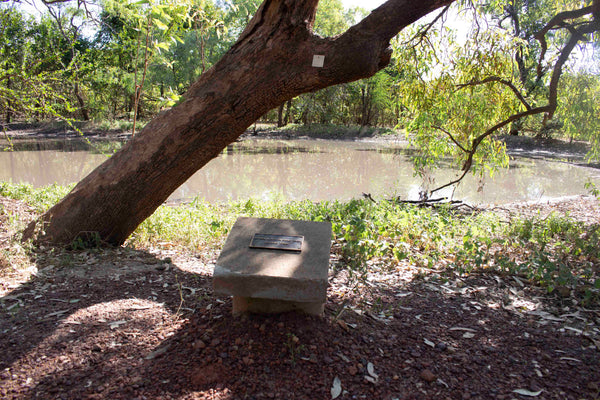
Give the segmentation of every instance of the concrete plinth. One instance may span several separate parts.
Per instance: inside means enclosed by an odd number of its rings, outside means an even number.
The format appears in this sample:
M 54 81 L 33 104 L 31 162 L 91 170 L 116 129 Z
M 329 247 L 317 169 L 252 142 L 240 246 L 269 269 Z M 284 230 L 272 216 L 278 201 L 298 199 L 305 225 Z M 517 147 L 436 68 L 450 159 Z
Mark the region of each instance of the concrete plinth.
M 257 313 L 279 313 L 293 311 L 301 311 L 308 314 L 315 315 L 321 315 L 324 310 L 324 302 L 303 302 L 256 298 L 233 296 L 233 314 L 236 315 L 246 312 Z
M 230 233 L 215 266 L 213 277 L 213 286 L 215 293 L 225 294 L 234 296 L 233 314 L 244 312 L 275 313 L 293 310 L 298 310 L 311 314 L 321 314 L 326 297 L 329 256 L 331 244 L 331 224 L 326 222 L 316 222 L 242 217 L 237 220 Z M 279 249 L 251 248 L 250 244 L 255 234 L 298 236 L 304 236 L 300 251 L 292 251 Z

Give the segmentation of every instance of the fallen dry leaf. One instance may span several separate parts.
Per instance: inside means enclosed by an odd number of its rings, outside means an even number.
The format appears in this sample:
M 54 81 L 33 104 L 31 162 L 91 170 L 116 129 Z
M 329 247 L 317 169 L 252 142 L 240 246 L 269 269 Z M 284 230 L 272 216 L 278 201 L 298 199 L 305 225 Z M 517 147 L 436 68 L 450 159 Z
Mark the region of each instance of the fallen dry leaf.
M 534 392 L 524 389 L 515 389 L 517 390 L 513 390 L 513 392 L 524 396 L 534 397 L 539 396 L 542 392 L 544 390 L 541 390 Z
M 378 379 L 378 375 L 377 375 L 374 370 L 374 366 L 370 361 L 367 365 L 367 371 L 369 375 L 373 378 L 377 380 Z
M 337 398 L 342 392 L 341 380 L 337 375 L 334 379 L 333 384 L 331 388 L 331 392 L 332 400 Z

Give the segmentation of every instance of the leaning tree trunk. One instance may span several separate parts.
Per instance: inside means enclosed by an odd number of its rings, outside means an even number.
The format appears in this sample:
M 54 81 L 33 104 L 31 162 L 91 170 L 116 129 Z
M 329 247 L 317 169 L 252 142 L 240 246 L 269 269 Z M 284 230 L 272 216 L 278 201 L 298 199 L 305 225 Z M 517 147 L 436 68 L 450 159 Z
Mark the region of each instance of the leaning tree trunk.
M 265 0 L 238 40 L 219 62 L 201 76 L 191 87 L 179 105 L 159 115 L 147 125 L 118 152 L 88 175 L 63 199 L 27 228 L 25 238 L 36 234 L 39 240 L 63 244 L 90 233 L 111 244 L 120 244 L 174 191 L 199 169 L 220 153 L 222 149 L 234 141 L 257 119 L 269 110 L 302 93 L 313 91 L 329 86 L 371 76 L 388 64 L 391 56 L 389 42 L 401 29 L 452 0 L 390 0 L 342 35 L 334 38 L 323 38 L 311 32 L 318 0 Z M 323 67 L 313 66 L 314 55 L 324 56 Z

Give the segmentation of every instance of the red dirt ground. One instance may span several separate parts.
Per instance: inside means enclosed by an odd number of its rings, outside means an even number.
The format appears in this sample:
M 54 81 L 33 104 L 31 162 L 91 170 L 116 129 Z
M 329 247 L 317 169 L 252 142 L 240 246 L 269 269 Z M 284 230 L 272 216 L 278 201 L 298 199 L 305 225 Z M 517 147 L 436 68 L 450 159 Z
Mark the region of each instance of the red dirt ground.
M 332 271 L 325 314 L 322 318 L 296 314 L 231 316 L 231 299 L 215 297 L 211 289 L 211 271 L 216 254 L 198 255 L 167 248 L 144 251 L 120 248 L 63 253 L 59 256 L 45 248 L 36 261 L 37 272 L 26 279 L 14 274 L 0 279 L 0 399 L 331 399 L 333 382 L 338 377 L 343 391 L 337 399 L 598 399 L 600 391 L 600 310 L 585 309 L 569 298 L 547 293 L 510 276 L 476 274 L 444 281 L 441 277 L 421 271 L 395 270 L 384 276 L 375 274 L 359 286 L 352 286 L 344 271 Z M 583 219 L 593 215 L 590 210 L 578 204 Z M 23 207 L 4 199 L 5 207 Z M 0 236 L 0 244 L 7 245 L 6 236 Z

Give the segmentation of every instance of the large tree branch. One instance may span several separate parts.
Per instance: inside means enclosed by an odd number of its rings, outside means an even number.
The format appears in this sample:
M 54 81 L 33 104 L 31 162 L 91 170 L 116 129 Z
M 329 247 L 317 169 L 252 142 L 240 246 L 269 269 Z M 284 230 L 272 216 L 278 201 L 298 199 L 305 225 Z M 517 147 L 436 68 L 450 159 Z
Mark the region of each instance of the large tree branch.
M 425 15 L 443 6 L 451 4 L 454 0 L 415 1 L 399 0 L 388 0 L 359 23 L 349 29 L 347 33 L 363 32 L 376 34 L 381 40 L 388 41 L 401 31 L 400 30 L 416 21 Z
M 566 21 L 582 17 L 591 13 L 593 5 L 580 9 L 561 12 L 556 15 L 540 30 L 533 36 L 540 42 L 541 50 L 538 61 L 537 73 L 539 77 L 542 73 L 542 65 L 547 49 L 546 34 L 553 28 L 564 26 Z M 599 3 L 597 0 L 595 3 Z
M 459 142 L 452 134 L 452 133 L 442 127 L 438 126 L 432 126 L 432 128 L 439 130 L 447 135 L 456 146 L 462 151 L 466 153 L 470 152 L 462 145 Z

